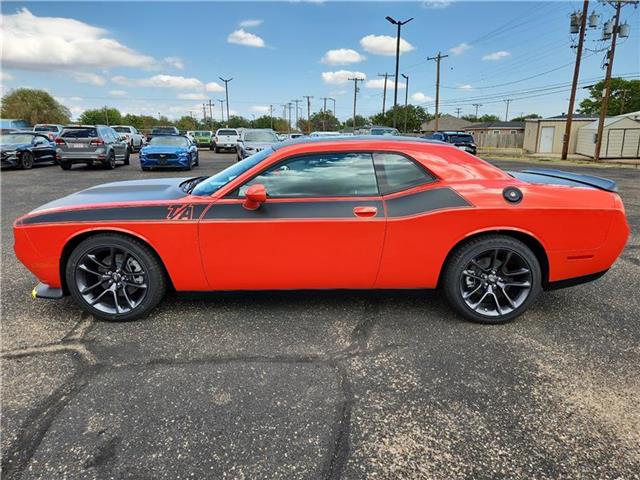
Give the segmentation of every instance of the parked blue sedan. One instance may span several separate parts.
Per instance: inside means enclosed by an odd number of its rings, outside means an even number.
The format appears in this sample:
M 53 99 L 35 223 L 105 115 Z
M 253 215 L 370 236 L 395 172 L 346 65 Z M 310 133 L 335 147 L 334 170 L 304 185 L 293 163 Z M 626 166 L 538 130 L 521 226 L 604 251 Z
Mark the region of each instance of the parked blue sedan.
M 143 171 L 160 168 L 180 168 L 186 170 L 191 170 L 192 166 L 199 166 L 198 152 L 197 148 L 188 137 L 179 135 L 162 135 L 152 137 L 148 145 L 141 149 L 139 158 L 141 167 Z

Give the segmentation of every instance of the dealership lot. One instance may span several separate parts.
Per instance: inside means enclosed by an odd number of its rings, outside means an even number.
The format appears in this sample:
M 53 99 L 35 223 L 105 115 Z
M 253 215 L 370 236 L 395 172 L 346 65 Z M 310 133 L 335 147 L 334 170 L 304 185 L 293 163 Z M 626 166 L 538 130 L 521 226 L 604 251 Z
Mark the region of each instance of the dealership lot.
M 95 322 L 67 300 L 56 302 L 30 300 L 34 277 L 13 256 L 11 222 L 36 206 L 85 187 L 109 181 L 164 176 L 188 176 L 183 172 L 141 172 L 135 155 L 130 165 L 112 170 L 78 167 L 66 172 L 57 167 L 37 166 L 31 171 L 2 171 L 2 332 L 3 368 L 2 465 L 7 478 L 529 478 L 637 478 L 640 467 L 640 298 L 637 281 L 640 276 L 640 172 L 632 168 L 569 166 L 564 169 L 608 177 L 618 181 L 633 233 L 625 252 L 610 272 L 594 283 L 543 294 L 535 306 L 513 323 L 495 328 L 465 322 L 453 315 L 439 292 L 353 292 L 172 295 L 148 319 L 128 324 Z M 232 163 L 236 156 L 202 151 L 194 175 L 211 174 Z M 520 162 L 495 161 L 502 168 L 521 169 L 528 165 Z M 287 256 L 287 238 L 277 255 Z

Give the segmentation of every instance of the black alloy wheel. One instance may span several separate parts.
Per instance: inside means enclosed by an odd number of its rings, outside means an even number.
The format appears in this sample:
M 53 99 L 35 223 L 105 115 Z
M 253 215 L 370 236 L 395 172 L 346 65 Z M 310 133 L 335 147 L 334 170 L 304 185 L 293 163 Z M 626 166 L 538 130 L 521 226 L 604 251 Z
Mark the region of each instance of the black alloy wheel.
M 32 153 L 28 151 L 26 151 L 22 153 L 20 160 L 20 164 L 19 164 L 21 169 L 30 169 L 33 167 L 34 161 L 34 157 Z
M 467 243 L 455 252 L 448 265 L 445 278 L 445 292 L 449 301 L 456 310 L 470 320 L 482 323 L 503 323 L 512 319 L 522 313 L 541 291 L 541 272 L 539 263 L 535 255 L 525 244 L 514 238 L 496 235 L 490 235 Z
M 66 281 L 71 295 L 82 308 L 99 318 L 115 321 L 126 321 L 135 319 L 148 313 L 162 298 L 166 289 L 166 281 L 163 269 L 156 257 L 145 245 L 134 239 L 115 234 L 99 234 L 84 241 L 73 251 L 66 266 Z

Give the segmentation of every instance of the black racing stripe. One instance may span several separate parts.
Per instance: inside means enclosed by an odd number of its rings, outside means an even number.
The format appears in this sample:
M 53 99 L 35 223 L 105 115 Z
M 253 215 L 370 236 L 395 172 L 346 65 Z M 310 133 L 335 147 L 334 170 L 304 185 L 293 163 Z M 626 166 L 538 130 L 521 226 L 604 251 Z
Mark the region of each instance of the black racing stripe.
M 174 221 L 199 219 L 206 205 L 199 204 L 195 205 L 189 204 L 173 204 L 169 205 L 159 205 L 124 207 L 100 208 L 73 210 L 45 213 L 24 218 L 22 224 L 88 222 L 115 221 L 154 221 L 161 220 Z
M 359 201 L 327 201 L 305 202 L 266 202 L 257 209 L 252 211 L 244 208 L 241 203 L 227 204 L 214 204 L 206 213 L 203 219 L 208 220 L 235 219 L 243 220 L 248 219 L 254 220 L 259 219 L 271 220 L 276 219 L 337 218 L 355 218 L 353 207 L 368 206 L 377 207 L 376 217 L 384 217 L 382 201 L 368 200 Z
M 446 187 L 444 188 L 436 188 L 416 193 L 387 200 L 387 215 L 390 217 L 399 217 L 412 215 L 429 212 L 435 210 L 450 208 L 469 207 L 473 206 L 451 188 Z

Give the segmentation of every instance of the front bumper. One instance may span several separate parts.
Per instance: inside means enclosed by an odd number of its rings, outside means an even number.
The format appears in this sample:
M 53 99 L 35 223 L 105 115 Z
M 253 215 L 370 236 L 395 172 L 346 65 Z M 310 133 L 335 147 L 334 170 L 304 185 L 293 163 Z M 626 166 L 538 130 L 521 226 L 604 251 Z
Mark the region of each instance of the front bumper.
M 12 155 L 10 156 L 3 156 L 1 160 L 1 166 L 4 167 L 15 167 L 19 165 L 19 161 L 17 155 Z
M 36 285 L 32 291 L 32 298 L 34 299 L 38 298 L 49 299 L 60 299 L 64 297 L 64 291 L 60 288 L 54 288 L 42 282 Z
M 142 168 L 188 168 L 190 161 L 188 157 L 173 159 L 161 160 L 142 157 L 140 160 L 140 164 Z

